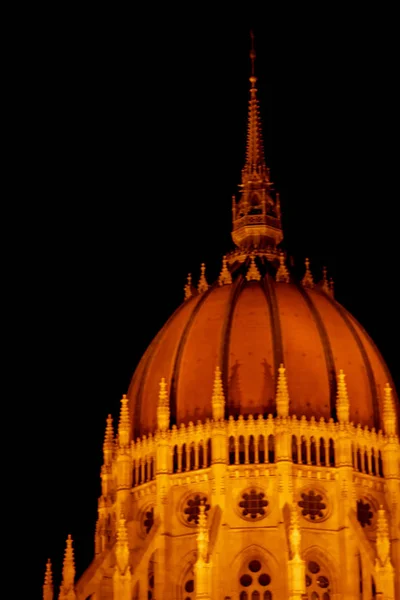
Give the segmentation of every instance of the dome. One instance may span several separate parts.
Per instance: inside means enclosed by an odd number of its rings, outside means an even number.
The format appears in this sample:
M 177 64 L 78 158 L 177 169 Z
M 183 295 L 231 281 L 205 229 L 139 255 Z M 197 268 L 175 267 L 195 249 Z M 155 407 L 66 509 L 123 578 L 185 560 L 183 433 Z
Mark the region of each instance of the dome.
M 258 281 L 247 281 L 241 272 L 231 284 L 221 286 L 218 282 L 201 293 L 191 296 L 176 310 L 147 349 L 134 374 L 128 392 L 135 437 L 155 431 L 159 384 L 162 377 L 167 381 L 170 399 L 171 423 L 178 425 L 212 417 L 211 399 L 216 365 L 221 367 L 226 403 L 226 417 L 239 415 L 276 413 L 275 400 L 278 369 L 281 363 L 285 366 L 290 400 L 290 414 L 328 420 L 335 415 L 337 373 L 344 369 L 350 402 L 350 420 L 363 426 L 381 428 L 383 393 L 385 383 L 391 380 L 387 366 L 373 342 L 358 321 L 328 293 L 318 286 L 313 288 L 294 283 L 278 282 L 268 273 Z

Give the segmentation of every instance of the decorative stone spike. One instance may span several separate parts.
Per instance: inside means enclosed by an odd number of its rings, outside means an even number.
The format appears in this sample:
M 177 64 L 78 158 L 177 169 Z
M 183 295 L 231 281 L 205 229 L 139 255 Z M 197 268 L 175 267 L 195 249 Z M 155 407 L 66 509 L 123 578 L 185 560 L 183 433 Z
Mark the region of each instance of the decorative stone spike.
M 205 263 L 201 263 L 201 272 L 200 279 L 198 285 L 198 292 L 201 293 L 205 291 L 209 288 L 205 275 Z
M 193 294 L 192 293 L 192 278 L 191 273 L 189 273 L 187 278 L 187 282 L 184 287 L 184 299 L 186 300 L 190 298 Z
M 331 296 L 331 292 L 327 276 L 327 271 L 326 267 L 323 267 L 323 278 L 321 284 L 321 289 L 326 293 Z
M 302 285 L 305 287 L 312 288 L 314 287 L 314 283 L 312 274 L 310 268 L 310 262 L 308 258 L 305 259 L 305 264 L 306 270 L 304 276 L 302 280 Z
M 397 420 L 395 408 L 392 393 L 392 389 L 388 383 L 386 383 L 384 390 L 383 415 L 383 421 L 385 433 L 390 436 L 396 435 L 397 424 Z
M 118 439 L 119 447 L 122 448 L 129 446 L 130 442 L 130 425 L 128 405 L 128 397 L 124 394 L 121 400 L 120 418 L 118 428 Z
M 388 523 L 385 511 L 382 504 L 378 510 L 377 523 L 377 536 L 376 541 L 377 557 L 377 565 L 381 566 L 385 566 L 387 562 L 390 562 L 390 547 L 389 532 Z
M 251 259 L 250 266 L 246 275 L 246 280 L 249 281 L 254 280 L 258 281 L 262 278 L 257 267 L 255 263 L 255 259 L 253 255 L 252 254 Z
M 299 521 L 297 506 L 294 504 L 291 509 L 290 516 L 290 524 L 289 533 L 290 543 L 292 558 L 300 556 L 301 534 L 300 532 Z
M 111 414 L 109 414 L 107 418 L 106 425 L 105 435 L 103 447 L 104 463 L 107 464 L 111 463 L 113 452 L 114 445 L 114 441 L 113 420 Z
M 54 596 L 54 592 L 52 572 L 52 566 L 49 558 L 46 565 L 46 568 L 43 589 L 43 600 L 53 600 Z
M 65 552 L 62 573 L 62 582 L 60 587 L 59 600 L 76 600 L 76 596 L 74 588 L 75 573 L 74 554 L 72 544 L 72 539 L 71 535 L 68 535 Z
M 158 427 L 160 431 L 165 431 L 169 429 L 170 421 L 170 413 L 167 386 L 165 379 L 166 378 L 162 378 L 159 384 L 159 391 L 157 411 L 157 419 Z
M 345 423 L 349 422 L 349 415 L 350 407 L 347 389 L 347 386 L 345 380 L 345 375 L 342 369 L 341 369 L 337 377 L 337 394 L 336 407 L 337 417 L 340 422 Z
M 290 400 L 289 398 L 285 367 L 281 364 L 278 370 L 278 377 L 276 399 L 277 414 L 281 417 L 287 417 L 289 413 L 289 404 Z
M 280 252 L 279 258 L 280 262 L 280 265 L 277 271 L 276 276 L 276 282 L 284 282 L 289 283 L 290 281 L 290 276 L 287 268 L 285 262 L 285 257 L 283 252 Z
M 222 382 L 221 371 L 218 365 L 215 370 L 215 374 L 212 399 L 212 411 L 214 421 L 224 419 L 225 411 L 225 401 Z
M 199 518 L 197 532 L 197 540 L 198 556 L 198 560 L 205 562 L 207 562 L 208 554 L 209 538 L 207 524 L 207 520 L 205 512 L 205 506 L 202 502 L 199 507 Z
M 233 283 L 232 282 L 232 277 L 227 267 L 227 260 L 225 255 L 223 259 L 222 269 L 219 278 L 219 285 L 221 286 L 225 285 Z
M 117 533 L 117 537 L 115 550 L 115 554 L 117 566 L 120 574 L 124 576 L 127 571 L 130 571 L 129 562 L 129 552 L 128 535 L 125 518 L 122 511 L 118 522 Z

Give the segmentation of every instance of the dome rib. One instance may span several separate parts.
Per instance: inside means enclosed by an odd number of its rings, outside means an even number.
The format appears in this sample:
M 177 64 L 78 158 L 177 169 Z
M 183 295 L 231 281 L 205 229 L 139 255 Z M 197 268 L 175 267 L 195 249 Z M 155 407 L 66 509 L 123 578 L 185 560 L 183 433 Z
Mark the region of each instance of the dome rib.
M 233 283 L 231 292 L 228 304 L 221 337 L 220 356 L 223 386 L 226 395 L 225 410 L 225 418 L 229 418 L 230 410 L 230 397 L 228 392 L 229 352 L 230 346 L 232 322 L 235 308 L 239 297 L 243 288 L 244 282 L 244 278 L 242 274 L 240 274 Z
M 180 366 L 184 349 L 191 327 L 193 324 L 196 316 L 211 292 L 218 286 L 218 281 L 208 288 L 202 295 L 198 301 L 188 320 L 181 337 L 179 343 L 175 358 L 175 361 L 172 374 L 170 390 L 170 419 L 171 425 L 178 425 L 177 420 L 177 398 L 178 380 L 181 369 Z
M 160 331 L 158 333 L 150 344 L 141 360 L 144 364 L 143 370 L 141 375 L 136 398 L 131 398 L 130 390 L 133 380 L 128 391 L 128 397 L 130 398 L 130 402 L 134 403 L 133 410 L 131 413 L 133 416 L 133 439 L 137 439 L 141 434 L 141 418 L 142 398 L 146 380 L 153 356 L 169 325 L 186 306 L 187 308 L 187 303 L 182 303 L 172 314 Z M 195 297 L 188 300 L 188 302 L 192 302 L 197 297 Z M 193 312 L 197 306 L 194 302 Z M 138 369 L 141 367 L 139 362 Z
M 371 363 L 363 343 L 351 320 L 348 316 L 347 312 L 339 303 L 335 301 L 327 294 L 324 295 L 328 301 L 335 309 L 339 314 L 347 326 L 353 336 L 361 354 L 366 370 L 372 400 L 373 416 L 374 426 L 377 432 L 381 427 L 379 413 L 379 404 L 375 379 Z
M 328 334 L 322 318 L 312 299 L 303 286 L 299 283 L 294 283 L 307 305 L 311 313 L 317 327 L 320 336 L 325 358 L 329 384 L 330 404 L 330 413 L 332 418 L 336 419 L 336 399 L 337 385 L 336 372 L 332 348 Z
M 262 284 L 262 288 L 264 292 L 270 316 L 270 320 L 272 332 L 274 364 L 274 374 L 275 382 L 277 381 L 278 371 L 280 365 L 284 363 L 283 345 L 283 341 L 279 309 L 275 289 L 275 282 L 267 274 L 263 279 Z

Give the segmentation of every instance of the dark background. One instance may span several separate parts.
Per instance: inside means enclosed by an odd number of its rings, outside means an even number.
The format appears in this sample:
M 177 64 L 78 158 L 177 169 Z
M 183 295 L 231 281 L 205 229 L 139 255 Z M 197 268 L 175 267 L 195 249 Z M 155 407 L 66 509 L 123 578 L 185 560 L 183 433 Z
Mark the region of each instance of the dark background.
M 395 16 L 382 12 L 350 14 L 339 9 L 296 9 L 282 2 L 280 12 L 267 2 L 263 11 L 214 13 L 199 4 L 176 8 L 131 11 L 61 8 L 25 16 L 34 22 L 20 72 L 19 126 L 15 142 L 25 164 L 15 183 L 13 198 L 18 214 L 18 236 L 9 251 L 16 258 L 19 362 L 18 388 L 26 408 L 29 511 L 34 527 L 34 577 L 31 597 L 40 597 L 46 559 L 51 556 L 58 586 L 67 534 L 73 535 L 78 577 L 92 560 L 105 420 L 110 411 L 117 422 L 119 401 L 145 348 L 183 298 L 183 287 L 189 270 L 197 282 L 201 262 L 206 261 L 209 282 L 218 277 L 222 256 L 230 247 L 231 195 L 236 192 L 244 162 L 250 65 L 248 56 L 250 27 L 255 31 L 257 56 L 256 65 L 267 163 L 281 197 L 286 248 L 299 269 L 308 255 L 317 281 L 325 264 L 334 278 L 336 298 L 362 322 L 380 348 L 399 387 L 400 377 L 395 344 L 399 334 L 397 289 L 398 253 L 398 141 L 399 135 L 396 48 L 391 24 Z

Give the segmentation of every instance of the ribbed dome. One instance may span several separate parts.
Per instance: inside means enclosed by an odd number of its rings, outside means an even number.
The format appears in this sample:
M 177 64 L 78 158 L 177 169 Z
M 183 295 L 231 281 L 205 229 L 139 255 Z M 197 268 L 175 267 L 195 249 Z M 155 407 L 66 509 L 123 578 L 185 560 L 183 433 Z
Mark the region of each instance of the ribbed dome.
M 391 382 L 389 371 L 376 347 L 362 327 L 345 309 L 328 294 L 317 288 L 310 289 L 294 283 L 278 283 L 268 274 L 259 281 L 248 281 L 240 274 L 231 285 L 213 285 L 206 291 L 188 299 L 177 309 L 150 345 L 135 371 L 128 392 L 135 437 L 155 431 L 159 384 L 161 378 L 165 376 L 170 394 L 171 421 L 177 424 L 211 418 L 211 400 L 215 368 L 220 365 L 223 376 L 227 416 L 274 413 L 277 371 L 282 362 L 286 369 L 290 399 L 290 414 L 313 416 L 317 419 L 335 417 L 336 377 L 341 368 L 345 372 L 350 404 L 350 420 L 365 426 L 381 428 L 383 388 L 386 382 Z

